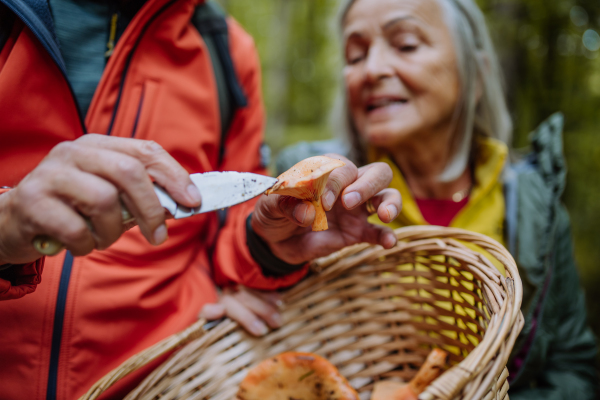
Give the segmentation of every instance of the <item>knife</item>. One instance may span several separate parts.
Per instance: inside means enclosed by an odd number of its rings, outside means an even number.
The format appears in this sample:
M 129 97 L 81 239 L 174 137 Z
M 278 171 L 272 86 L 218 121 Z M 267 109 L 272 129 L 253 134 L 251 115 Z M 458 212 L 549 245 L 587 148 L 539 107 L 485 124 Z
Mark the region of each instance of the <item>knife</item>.
M 277 182 L 276 178 L 245 172 L 225 171 L 227 172 L 212 172 L 191 174 L 190 177 L 192 181 L 198 188 L 202 196 L 201 206 L 194 208 L 189 208 L 177 203 L 165 189 L 154 183 L 154 190 L 162 206 L 176 219 L 180 219 L 233 206 L 249 200 L 263 193 Z M 57 240 L 47 235 L 37 235 L 32 243 L 36 250 L 43 255 L 51 256 L 59 253 L 65 246 Z M 131 223 L 134 219 L 122 203 L 122 214 L 123 224 Z M 90 229 L 94 229 L 90 223 L 86 220 Z

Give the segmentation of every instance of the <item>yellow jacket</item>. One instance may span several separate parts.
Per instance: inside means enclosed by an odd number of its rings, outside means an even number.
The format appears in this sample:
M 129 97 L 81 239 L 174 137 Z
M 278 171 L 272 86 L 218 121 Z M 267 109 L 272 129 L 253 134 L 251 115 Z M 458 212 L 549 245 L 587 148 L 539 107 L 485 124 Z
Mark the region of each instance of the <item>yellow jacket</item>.
M 498 140 L 487 138 L 481 141 L 479 148 L 480 153 L 475 168 L 475 182 L 467 203 L 463 209 L 454 217 L 449 226 L 477 232 L 488 236 L 504 244 L 504 231 L 505 205 L 501 175 L 504 167 L 508 152 L 507 146 Z M 398 190 L 402 197 L 402 209 L 400 215 L 388 225 L 393 229 L 413 225 L 429 225 L 421 213 L 413 196 L 398 166 L 387 156 L 383 156 L 378 160 L 388 164 L 393 172 L 393 178 L 390 187 Z M 381 223 L 375 214 L 370 222 Z M 500 263 L 494 263 L 502 273 L 504 269 Z

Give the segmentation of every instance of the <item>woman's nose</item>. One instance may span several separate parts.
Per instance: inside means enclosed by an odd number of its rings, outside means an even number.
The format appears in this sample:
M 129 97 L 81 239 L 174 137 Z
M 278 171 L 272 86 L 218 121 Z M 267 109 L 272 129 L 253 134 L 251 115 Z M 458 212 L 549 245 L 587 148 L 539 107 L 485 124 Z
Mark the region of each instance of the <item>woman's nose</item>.
M 375 82 L 393 75 L 393 69 L 389 61 L 389 50 L 385 44 L 381 43 L 374 43 L 369 50 L 365 64 L 365 73 L 367 80 Z

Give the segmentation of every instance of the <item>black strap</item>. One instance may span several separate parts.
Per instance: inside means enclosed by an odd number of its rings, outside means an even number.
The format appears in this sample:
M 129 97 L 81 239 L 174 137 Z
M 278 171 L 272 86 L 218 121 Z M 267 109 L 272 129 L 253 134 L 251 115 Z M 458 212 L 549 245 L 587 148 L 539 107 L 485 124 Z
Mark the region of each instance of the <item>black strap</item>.
M 229 49 L 228 30 L 225 13 L 214 1 L 210 0 L 198 6 L 195 11 L 192 21 L 204 40 L 209 51 L 217 86 L 219 101 L 221 128 L 221 146 L 219 152 L 219 165 L 223 161 L 226 137 L 237 108 L 247 107 L 247 100 L 236 74 Z
M 246 221 L 246 225 L 247 245 L 251 255 L 254 259 L 261 267 L 264 276 L 269 277 L 282 277 L 302 269 L 307 263 L 295 264 L 290 264 L 280 259 L 273 254 L 267 243 L 254 232 L 251 225 L 252 214 L 250 214 Z
M 15 15 L 4 5 L 0 2 L 0 53 L 3 48 L 11 34 L 12 29 L 15 19 Z

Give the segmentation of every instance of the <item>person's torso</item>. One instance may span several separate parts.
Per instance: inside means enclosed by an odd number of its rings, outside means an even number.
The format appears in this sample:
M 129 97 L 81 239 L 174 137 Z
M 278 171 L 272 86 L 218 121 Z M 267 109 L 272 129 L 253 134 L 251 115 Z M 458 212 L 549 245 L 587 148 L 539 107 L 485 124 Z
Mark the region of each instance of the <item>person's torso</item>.
M 0 52 L 0 105 L 3 114 L 0 129 L 0 186 L 15 186 L 58 143 L 92 133 L 156 141 L 191 173 L 217 170 L 221 136 L 217 90 L 210 58 L 200 35 L 190 21 L 197 1 L 152 0 L 147 2 L 129 23 L 107 63 L 84 119 L 80 116 L 60 55 L 51 39 L 52 33 L 43 22 L 43 13 L 32 17 L 28 2 L 5 1 L 7 5 L 17 5 L 25 23 L 17 19 L 10 36 Z M 214 300 L 216 295 L 210 276 L 208 251 L 217 234 L 218 222 L 215 213 L 209 213 L 183 221 L 168 221 L 169 240 L 158 248 L 149 245 L 135 227 L 107 250 L 73 259 L 64 253 L 47 259 L 43 279 L 36 292 L 20 300 L 0 303 L 0 317 L 3 327 L 0 337 L 0 373 L 3 398 L 73 398 L 125 359 L 188 325 L 195 319 L 203 303 Z M 229 44 L 234 47 L 242 31 L 238 26 Z M 126 381 L 113 393 L 121 393 L 132 380 Z

